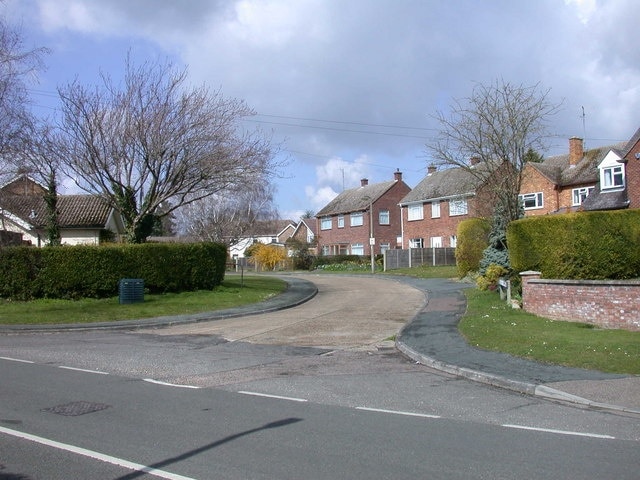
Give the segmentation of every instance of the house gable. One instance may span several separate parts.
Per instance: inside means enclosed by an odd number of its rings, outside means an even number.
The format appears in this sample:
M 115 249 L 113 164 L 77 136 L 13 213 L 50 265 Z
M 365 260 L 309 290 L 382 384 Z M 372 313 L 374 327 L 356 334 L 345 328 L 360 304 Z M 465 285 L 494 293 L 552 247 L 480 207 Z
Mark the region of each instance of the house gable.
M 640 208 L 640 127 L 629 141 L 623 150 L 624 158 L 626 161 L 626 172 L 627 194 L 629 202 L 629 208 Z

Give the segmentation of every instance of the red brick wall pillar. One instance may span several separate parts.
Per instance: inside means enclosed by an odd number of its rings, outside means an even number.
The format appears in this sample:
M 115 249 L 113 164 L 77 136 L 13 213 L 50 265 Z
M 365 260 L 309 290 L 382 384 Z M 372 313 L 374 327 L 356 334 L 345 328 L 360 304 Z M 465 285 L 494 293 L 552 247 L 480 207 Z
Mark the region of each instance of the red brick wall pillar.
M 528 281 L 535 279 L 540 279 L 541 275 L 541 272 L 535 271 L 527 271 L 519 273 L 521 277 L 522 283 L 522 309 L 526 310 L 527 301 Z

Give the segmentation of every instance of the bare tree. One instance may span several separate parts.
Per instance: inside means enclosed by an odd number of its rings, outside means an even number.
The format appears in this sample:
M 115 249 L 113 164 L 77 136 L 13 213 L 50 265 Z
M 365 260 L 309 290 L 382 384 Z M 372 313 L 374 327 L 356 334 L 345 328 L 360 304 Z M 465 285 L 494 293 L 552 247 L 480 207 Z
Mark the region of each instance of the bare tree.
M 16 172 L 11 158 L 13 154 L 23 146 L 25 129 L 29 128 L 34 120 L 29 108 L 29 96 L 27 86 L 29 82 L 34 79 L 37 71 L 43 68 L 42 56 L 48 51 L 44 48 L 26 49 L 24 45 L 24 41 L 20 31 L 9 26 L 4 18 L 0 18 L 0 159 L 4 160 L 3 170 Z
M 274 188 L 266 179 L 257 178 L 223 195 L 215 195 L 200 199 L 185 206 L 178 211 L 176 216 L 179 220 L 180 228 L 186 235 L 203 240 L 220 242 L 230 245 L 236 242 L 251 230 L 257 221 L 273 220 L 278 217 L 273 202 Z
M 436 117 L 440 125 L 440 132 L 436 140 L 427 147 L 437 164 L 447 167 L 458 167 L 467 170 L 480 184 L 490 180 L 496 204 L 509 221 L 519 217 L 521 210 L 518 197 L 524 165 L 531 156 L 529 151 L 544 151 L 549 117 L 559 111 L 560 105 L 552 103 L 549 98 L 549 90 L 542 90 L 538 84 L 532 86 L 514 85 L 499 79 L 490 85 L 477 85 L 469 98 L 454 101 L 448 114 L 437 112 Z
M 154 217 L 167 215 L 180 207 L 211 195 L 231 191 L 254 178 L 268 177 L 277 171 L 274 145 L 259 132 L 242 132 L 239 123 L 242 119 L 255 113 L 242 101 L 223 97 L 220 92 L 210 92 L 206 87 L 187 87 L 187 70 L 178 70 L 169 63 L 147 63 L 137 66 L 127 57 L 123 84 L 119 85 L 106 74 L 101 74 L 101 84 L 91 87 L 84 86 L 75 81 L 59 89 L 63 113 L 58 127 L 66 141 L 63 149 L 71 175 L 84 191 L 100 194 L 122 214 L 126 226 L 128 241 L 143 242 L 151 231 Z

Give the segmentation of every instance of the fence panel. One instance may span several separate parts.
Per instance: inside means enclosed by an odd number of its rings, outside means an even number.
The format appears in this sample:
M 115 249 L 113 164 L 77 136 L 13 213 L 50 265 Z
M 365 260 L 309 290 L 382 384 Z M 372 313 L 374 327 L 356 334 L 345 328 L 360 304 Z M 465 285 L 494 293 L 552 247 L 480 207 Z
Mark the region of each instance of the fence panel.
M 455 253 L 455 248 L 414 248 L 412 249 L 401 249 L 386 250 L 384 253 L 384 271 L 389 270 L 426 265 L 439 266 L 456 266 Z

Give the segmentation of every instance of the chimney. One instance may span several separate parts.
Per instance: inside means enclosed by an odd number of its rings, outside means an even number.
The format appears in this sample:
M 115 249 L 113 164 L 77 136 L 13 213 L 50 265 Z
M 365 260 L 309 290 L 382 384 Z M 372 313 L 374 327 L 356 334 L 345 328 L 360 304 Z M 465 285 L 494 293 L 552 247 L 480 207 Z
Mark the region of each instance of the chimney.
M 361 187 L 367 186 L 368 184 L 368 179 L 366 178 L 362 178 L 361 181 Z
M 435 165 L 432 164 L 428 166 L 428 176 L 429 176 L 436 172 L 437 168 Z
M 583 146 L 583 139 L 578 137 L 571 137 L 569 140 L 569 165 L 574 166 L 578 164 L 582 159 L 584 155 Z
M 481 157 L 477 156 L 474 156 L 470 158 L 470 164 L 471 166 L 475 166 L 481 162 Z
M 394 180 L 398 182 L 402 180 L 402 173 L 398 168 L 395 173 L 394 171 Z

